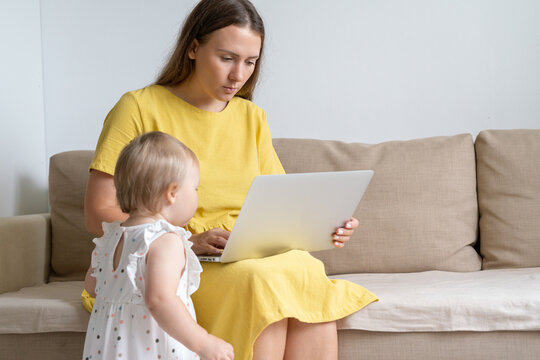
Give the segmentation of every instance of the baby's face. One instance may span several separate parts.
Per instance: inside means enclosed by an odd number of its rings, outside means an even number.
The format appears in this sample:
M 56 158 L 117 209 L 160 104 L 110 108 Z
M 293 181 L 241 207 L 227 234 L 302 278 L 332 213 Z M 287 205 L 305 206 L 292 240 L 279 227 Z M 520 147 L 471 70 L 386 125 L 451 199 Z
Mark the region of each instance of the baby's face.
M 199 164 L 192 162 L 181 187 L 178 190 L 176 194 L 177 201 L 172 206 L 170 213 L 171 217 L 168 221 L 174 225 L 178 226 L 182 226 L 186 225 L 196 212 L 198 204 L 198 197 L 197 190 L 199 183 Z

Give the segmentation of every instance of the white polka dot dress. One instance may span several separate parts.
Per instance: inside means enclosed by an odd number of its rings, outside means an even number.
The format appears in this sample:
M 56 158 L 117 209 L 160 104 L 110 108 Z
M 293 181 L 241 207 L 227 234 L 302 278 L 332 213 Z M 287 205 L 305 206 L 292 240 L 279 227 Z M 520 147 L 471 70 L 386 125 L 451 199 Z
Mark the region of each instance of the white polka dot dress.
M 146 257 L 150 244 L 156 239 L 169 232 L 177 233 L 183 241 L 186 253 L 186 266 L 179 283 L 177 295 L 185 305 L 192 317 L 196 319 L 192 301 L 190 295 L 198 289 L 202 268 L 195 254 L 191 249 L 192 243 L 187 240 L 192 234 L 180 227 L 176 227 L 163 220 L 130 227 L 122 227 L 119 222 L 103 224 L 104 236 L 93 240 L 96 246 L 92 254 L 92 265 L 96 279 L 96 299 L 87 330 L 83 356 L 83 360 L 92 360 L 125 359 L 129 360 L 146 359 L 180 360 L 198 359 L 198 356 L 162 330 L 150 313 L 144 302 L 146 263 Z M 121 236 L 124 235 L 124 244 L 121 259 L 116 269 L 113 268 L 114 253 Z

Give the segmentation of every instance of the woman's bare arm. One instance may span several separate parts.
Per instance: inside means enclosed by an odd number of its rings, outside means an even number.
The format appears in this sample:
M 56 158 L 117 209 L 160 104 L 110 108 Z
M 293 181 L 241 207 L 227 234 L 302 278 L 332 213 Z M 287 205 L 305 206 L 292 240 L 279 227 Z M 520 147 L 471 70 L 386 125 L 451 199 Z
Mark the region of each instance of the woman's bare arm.
M 123 221 L 127 219 L 128 215 L 122 212 L 117 204 L 116 195 L 116 191 L 114 185 L 113 176 L 97 170 L 91 170 L 89 176 L 85 197 L 84 208 L 86 229 L 91 233 L 99 236 L 103 236 L 102 222 L 112 222 L 120 220 Z
M 84 288 L 88 293 L 91 297 L 95 298 L 96 296 L 95 292 L 96 284 L 96 278 L 91 275 L 94 269 L 90 266 L 85 276 L 84 284 Z

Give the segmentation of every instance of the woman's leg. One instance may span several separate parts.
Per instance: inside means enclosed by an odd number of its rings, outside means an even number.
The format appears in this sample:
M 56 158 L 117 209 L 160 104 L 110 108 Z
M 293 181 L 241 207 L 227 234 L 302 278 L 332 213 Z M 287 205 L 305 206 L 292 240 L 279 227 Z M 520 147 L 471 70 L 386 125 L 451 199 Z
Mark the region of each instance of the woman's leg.
M 285 347 L 287 336 L 288 319 L 287 318 L 271 324 L 264 329 L 255 341 L 253 348 L 253 360 L 282 360 L 284 357 Z
M 338 360 L 338 350 L 337 327 L 335 321 L 322 323 L 304 323 L 290 317 L 288 325 L 284 360 L 311 359 L 334 360 Z

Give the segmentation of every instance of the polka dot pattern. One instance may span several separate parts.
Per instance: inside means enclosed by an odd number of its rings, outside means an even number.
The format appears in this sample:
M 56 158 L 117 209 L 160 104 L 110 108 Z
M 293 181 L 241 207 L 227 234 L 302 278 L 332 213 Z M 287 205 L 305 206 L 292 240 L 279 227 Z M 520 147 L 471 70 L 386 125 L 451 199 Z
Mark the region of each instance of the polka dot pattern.
M 196 355 L 161 329 L 144 304 L 145 281 L 144 276 L 146 268 L 145 256 L 152 241 L 170 230 L 171 225 L 154 223 L 145 228 L 123 228 L 113 224 L 107 224 L 119 231 L 106 231 L 103 238 L 95 239 L 96 248 L 93 252 L 92 265 L 96 270 L 93 274 L 96 278 L 96 299 L 88 327 L 83 359 L 93 360 L 102 359 L 127 359 L 131 360 L 144 359 L 184 359 L 188 360 L 199 359 Z M 190 285 L 190 263 L 188 259 L 187 267 L 182 276 L 177 289 L 177 294 L 184 304 L 193 318 L 195 317 L 192 303 L 187 290 Z M 124 242 L 123 256 L 115 270 L 112 266 L 112 255 L 116 250 L 116 245 L 122 235 L 132 240 Z M 178 227 L 178 234 L 184 237 L 185 231 Z M 191 251 L 190 247 L 186 245 L 186 251 Z

